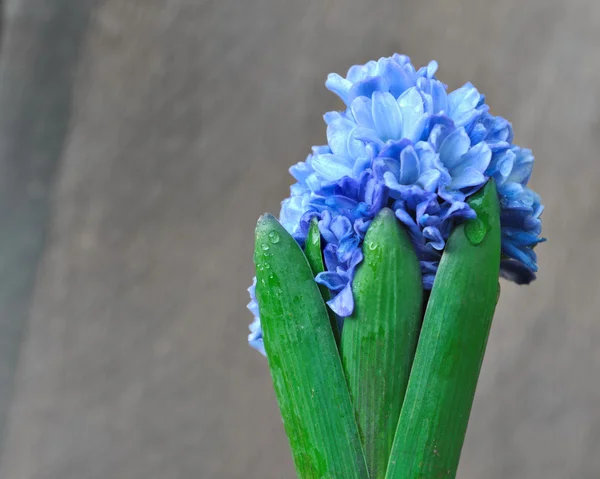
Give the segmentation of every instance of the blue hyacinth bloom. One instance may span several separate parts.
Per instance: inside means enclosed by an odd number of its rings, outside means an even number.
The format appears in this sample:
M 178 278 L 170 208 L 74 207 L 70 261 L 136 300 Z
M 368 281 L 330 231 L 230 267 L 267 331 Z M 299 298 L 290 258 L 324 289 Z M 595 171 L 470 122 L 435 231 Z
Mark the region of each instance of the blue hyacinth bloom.
M 527 187 L 534 161 L 531 151 L 514 145 L 512 127 L 506 119 L 491 115 L 484 98 L 471 83 L 451 92 L 435 77 L 437 62 L 416 70 L 407 56 L 397 55 L 351 67 L 345 77 L 335 74 L 328 75 L 326 87 L 339 96 L 346 106 L 345 111 L 325 113 L 327 145 L 314 147 L 306 160 L 291 167 L 290 172 L 297 182 L 290 188 L 290 197 L 283 201 L 280 216 L 282 224 L 303 246 L 312 217 L 317 217 L 324 247 L 323 251 L 326 271 L 314 278 L 333 292 L 328 305 L 341 318 L 349 316 L 354 308 L 351 286 L 354 272 L 362 260 L 361 246 L 369 223 L 382 208 L 390 207 L 409 232 L 421 265 L 424 289 L 431 289 L 442 253 L 454 226 L 476 215 L 466 201 L 492 177 L 496 182 L 501 210 L 502 248 L 501 275 L 520 284 L 528 283 L 535 278 L 538 263 L 533 247 L 542 241 L 540 216 L 543 210 L 540 197 Z M 251 326 L 250 343 L 264 354 L 257 304 L 252 286 L 250 308 L 256 319 Z

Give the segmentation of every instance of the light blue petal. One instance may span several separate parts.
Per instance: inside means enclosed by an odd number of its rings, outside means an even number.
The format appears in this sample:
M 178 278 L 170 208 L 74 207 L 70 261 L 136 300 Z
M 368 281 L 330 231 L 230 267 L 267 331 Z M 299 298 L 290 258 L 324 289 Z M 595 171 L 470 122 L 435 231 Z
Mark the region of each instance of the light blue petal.
M 262 336 L 262 334 L 260 338 L 256 338 L 256 337 L 255 333 L 251 333 L 248 337 L 248 341 L 250 346 L 259 352 L 264 356 L 266 357 L 266 353 Z
M 468 150 L 470 146 L 470 139 L 464 128 L 458 128 L 448 135 L 439 148 L 439 153 L 440 159 L 444 166 L 450 171 L 461 162 L 461 158 Z
M 329 124 L 327 128 L 327 140 L 333 154 L 340 156 L 348 156 L 348 149 L 347 147 L 349 135 L 355 127 L 355 124 L 349 120 L 340 118 Z
M 426 171 L 420 175 L 417 182 L 424 190 L 429 192 L 433 192 L 437 189 L 441 174 L 439 170 L 431 169 Z
M 503 197 L 509 200 L 516 200 L 520 199 L 525 191 L 522 185 L 518 183 L 512 182 L 508 182 L 498 187 L 498 191 L 501 197 Z
M 507 177 L 507 181 L 517 182 L 525 185 L 528 181 L 530 177 L 532 170 L 534 162 L 534 158 L 530 150 L 522 149 L 524 150 L 519 151 L 513 168 L 511 172 Z
M 481 185 L 486 182 L 486 178 L 480 171 L 472 167 L 468 167 L 461 171 L 460 175 L 453 178 L 450 184 L 450 188 L 456 189 L 460 189 L 468 187 L 477 186 Z
M 306 209 L 303 197 L 298 196 L 294 196 L 283 200 L 280 213 L 280 222 L 285 229 L 291 234 L 294 234 L 298 228 L 300 220 Z
M 348 283 L 344 289 L 334 298 L 326 303 L 337 315 L 342 317 L 346 317 L 352 314 L 354 307 L 354 302 L 352 292 L 351 283 Z
M 337 111 L 328 111 L 330 112 L 326 112 L 323 116 L 324 122 L 328 125 L 334 121 L 338 120 L 339 119 L 343 119 L 347 118 L 341 113 Z
M 438 65 L 437 61 L 433 60 L 432 59 L 427 66 L 427 77 L 429 78 L 433 78 L 435 74 L 438 69 Z
M 431 93 L 433 101 L 434 113 L 439 113 L 448 111 L 448 96 L 446 90 L 441 82 L 437 81 L 432 81 L 432 91 Z
M 399 183 L 406 185 L 415 183 L 419 177 L 420 173 L 419 159 L 413 146 L 408 146 L 403 149 L 400 155 L 400 174 L 398 179 Z
M 348 98 L 348 94 L 352 85 L 351 81 L 345 79 L 339 75 L 335 73 L 329 74 L 325 83 L 325 87 L 337 95 L 346 103 Z
M 399 62 L 394 59 L 382 59 L 380 62 L 380 66 L 381 74 L 388 79 L 390 93 L 396 97 L 415 84 L 414 80 L 406 70 L 401 66 L 404 62 Z
M 448 95 L 448 115 L 454 120 L 457 125 L 465 124 L 462 120 L 468 117 L 478 104 L 481 96 L 475 87 L 470 83 L 466 83 L 464 86 L 454 91 Z
M 364 141 L 356 138 L 357 131 L 356 133 L 357 127 L 347 136 L 347 148 L 348 154 L 350 158 L 356 159 L 364 157 L 369 157 L 368 152 Z
M 300 162 L 290 167 L 289 172 L 296 180 L 300 182 L 304 182 L 309 175 L 314 171 L 306 162 Z
M 351 108 L 352 113 L 357 123 L 360 127 L 364 127 L 372 130 L 376 129 L 372 114 L 372 102 L 370 98 L 361 97 L 357 97 L 352 101 Z
M 376 131 L 367 128 L 361 127 L 357 127 L 352 133 L 354 139 L 362 141 L 368 143 L 373 143 L 379 145 L 381 148 L 384 144 Z
M 488 167 L 492 157 L 492 152 L 484 141 L 477 145 L 469 149 L 469 151 L 462 156 L 459 164 L 449 171 L 454 176 L 458 176 L 467 168 L 472 168 L 482 173 L 484 173 Z
M 418 141 L 423 131 L 425 125 L 424 116 L 424 109 L 423 100 L 419 92 L 416 87 L 412 87 L 403 93 L 397 100 L 401 114 L 402 122 L 402 136 L 409 139 L 414 142 Z
M 394 97 L 390 93 L 374 92 L 372 99 L 372 116 L 378 133 L 382 140 L 396 139 L 400 139 L 402 131 L 402 116 L 398 105 Z
M 324 154 L 313 157 L 312 166 L 317 173 L 325 180 L 330 181 L 340 180 L 342 177 L 351 175 L 352 171 L 352 164 L 345 158 L 330 154 Z
M 490 165 L 486 174 L 494 177 L 498 185 L 503 184 L 506 180 L 513 168 L 516 157 L 513 151 L 508 150 L 503 153 L 497 154 L 493 156 Z

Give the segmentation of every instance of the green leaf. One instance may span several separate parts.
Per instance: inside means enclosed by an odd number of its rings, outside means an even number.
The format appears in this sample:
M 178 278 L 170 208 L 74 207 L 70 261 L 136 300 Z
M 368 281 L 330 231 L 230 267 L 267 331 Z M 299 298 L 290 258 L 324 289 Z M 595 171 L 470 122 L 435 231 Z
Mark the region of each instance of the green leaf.
M 411 241 L 391 210 L 383 209 L 368 228 L 363 246 L 364 260 L 357 270 L 353 283 L 355 306 L 353 315 L 345 320 L 342 332 L 342 359 L 364 447 L 367 464 L 371 478 L 376 479 L 384 477 L 417 343 L 422 316 L 422 288 L 420 267 Z
M 386 479 L 414 479 L 455 478 L 481 365 L 497 300 L 500 253 L 500 231 L 499 208 L 495 185 L 491 181 L 468 202 L 477 211 L 477 219 L 457 227 L 450 236 L 438 270 L 426 311 L 407 390 L 398 425 Z
M 309 230 L 304 251 L 307 259 L 315 276 L 325 270 L 321 247 L 321 236 L 318 227 L 318 222 L 317 218 L 313 218 Z M 327 308 L 330 324 L 338 347 L 340 343 L 340 336 L 335 313 L 329 308 Z M 326 303 L 330 298 L 330 293 L 328 288 L 323 285 L 318 285 L 323 299 Z
M 301 479 L 367 479 L 368 475 L 361 444 L 340 359 L 324 303 L 306 258 L 297 243 L 272 215 L 263 215 L 257 223 L 254 260 L 257 268 L 257 281 L 256 292 L 260 311 L 264 342 L 275 391 L 292 451 L 297 472 Z

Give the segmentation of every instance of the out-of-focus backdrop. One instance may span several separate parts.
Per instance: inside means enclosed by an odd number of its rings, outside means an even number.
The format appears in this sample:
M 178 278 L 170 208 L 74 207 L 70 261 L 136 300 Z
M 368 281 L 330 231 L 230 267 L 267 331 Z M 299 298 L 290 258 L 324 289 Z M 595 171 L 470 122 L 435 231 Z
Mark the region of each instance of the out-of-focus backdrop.
M 545 199 L 544 233 L 550 240 L 539 248 L 541 275 L 533 285 L 519 288 L 504 281 L 458 474 L 461 479 L 567 479 L 600 477 L 600 255 L 598 251 L 600 201 L 600 3 L 596 0 L 351 0 L 347 1 L 219 0 L 7 0 L 5 6 L 0 72 L 0 478 L 5 479 L 237 479 L 278 479 L 295 477 L 265 360 L 247 346 L 246 288 L 253 277 L 252 250 L 254 222 L 262 211 L 277 212 L 291 181 L 286 169 L 326 139 L 321 114 L 340 105 L 322 85 L 329 71 L 344 73 L 350 65 L 397 52 L 409 54 L 418 65 L 437 58 L 440 78 L 454 88 L 470 80 L 486 95 L 495 113 L 512 120 L 518 144 L 532 148 L 537 158 L 532 185 Z

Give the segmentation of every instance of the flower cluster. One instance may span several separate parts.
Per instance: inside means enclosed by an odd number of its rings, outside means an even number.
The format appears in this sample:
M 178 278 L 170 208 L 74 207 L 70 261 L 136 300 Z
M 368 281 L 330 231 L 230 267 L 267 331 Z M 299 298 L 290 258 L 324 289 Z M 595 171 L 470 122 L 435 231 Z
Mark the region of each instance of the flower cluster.
M 346 105 L 345 111 L 325 113 L 328 145 L 315 147 L 305 161 L 291 167 L 290 172 L 297 182 L 292 186 L 290 197 L 283 201 L 280 218 L 282 224 L 303 246 L 311 219 L 316 216 L 323 240 L 326 271 L 316 276 L 316 281 L 330 288 L 333 297 L 327 304 L 341 318 L 351 315 L 354 305 L 351 284 L 355 269 L 362 260 L 361 245 L 370 222 L 383 207 L 390 207 L 409 232 L 421 265 L 424 289 L 431 289 L 443 250 L 454 225 L 476 216 L 466 201 L 492 177 L 496 182 L 501 210 L 502 250 L 501 275 L 521 284 L 534 280 L 537 267 L 534 246 L 540 242 L 542 204 L 539 196 L 527 187 L 534 160 L 531 151 L 512 144 L 513 132 L 509 121 L 490 114 L 483 95 L 470 83 L 448 94 L 447 87 L 435 78 L 438 63 L 432 62 L 417 70 L 406 56 L 397 55 L 351 67 L 345 78 L 331 73 L 326 82 L 327 88 L 339 96 Z M 262 335 L 252 286 L 250 307 L 256 318 L 251 327 L 250 343 L 262 351 Z

